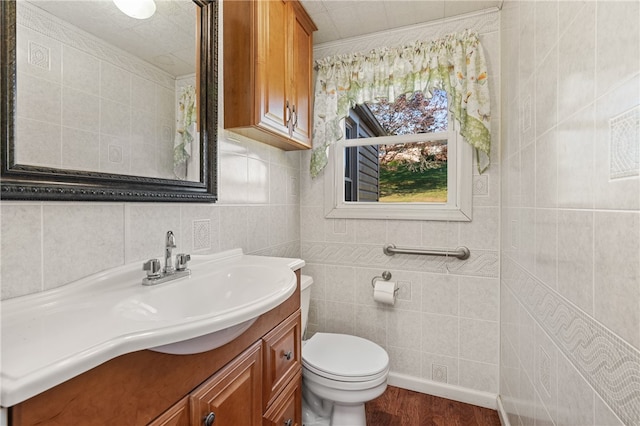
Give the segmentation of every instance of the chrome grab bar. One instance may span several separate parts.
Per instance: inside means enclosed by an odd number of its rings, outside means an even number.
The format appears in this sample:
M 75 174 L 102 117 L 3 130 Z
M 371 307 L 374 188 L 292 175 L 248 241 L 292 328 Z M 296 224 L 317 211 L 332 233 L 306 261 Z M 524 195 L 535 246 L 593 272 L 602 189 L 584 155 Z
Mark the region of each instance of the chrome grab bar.
M 421 249 L 415 248 L 398 248 L 393 244 L 388 244 L 383 247 L 383 251 L 385 255 L 390 256 L 397 254 L 431 255 L 438 256 L 451 256 L 463 260 L 468 259 L 470 255 L 470 252 L 468 248 L 464 246 L 458 247 L 454 250 Z

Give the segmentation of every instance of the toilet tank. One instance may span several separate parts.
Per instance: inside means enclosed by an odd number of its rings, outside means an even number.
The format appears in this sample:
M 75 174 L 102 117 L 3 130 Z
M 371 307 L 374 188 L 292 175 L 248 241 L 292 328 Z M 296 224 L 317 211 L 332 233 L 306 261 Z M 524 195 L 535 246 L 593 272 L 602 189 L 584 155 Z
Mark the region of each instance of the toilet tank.
M 313 277 L 306 275 L 301 275 L 301 302 L 302 324 L 302 333 L 303 337 L 306 329 L 310 303 L 311 287 L 313 283 Z

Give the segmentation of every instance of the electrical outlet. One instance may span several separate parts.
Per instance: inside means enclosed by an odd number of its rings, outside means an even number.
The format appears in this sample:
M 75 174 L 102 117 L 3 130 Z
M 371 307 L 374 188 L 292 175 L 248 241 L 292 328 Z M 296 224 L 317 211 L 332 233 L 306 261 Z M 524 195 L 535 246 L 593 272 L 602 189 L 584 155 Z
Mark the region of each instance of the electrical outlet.
M 432 380 L 444 383 L 447 383 L 447 366 L 433 363 L 432 366 Z

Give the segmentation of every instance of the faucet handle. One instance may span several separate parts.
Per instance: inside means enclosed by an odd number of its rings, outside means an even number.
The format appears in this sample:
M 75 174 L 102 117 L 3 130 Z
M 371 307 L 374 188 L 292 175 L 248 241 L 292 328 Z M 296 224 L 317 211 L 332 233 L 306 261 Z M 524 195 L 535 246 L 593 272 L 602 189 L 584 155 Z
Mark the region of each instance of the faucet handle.
M 191 259 L 190 254 L 187 254 L 181 253 L 176 255 L 176 270 L 179 271 L 185 270 L 187 268 L 187 264 Z
M 159 260 L 157 259 L 151 259 L 149 260 L 143 264 L 143 270 L 148 272 L 147 273 L 147 277 L 151 278 L 155 278 L 160 276 L 161 274 L 161 265 Z

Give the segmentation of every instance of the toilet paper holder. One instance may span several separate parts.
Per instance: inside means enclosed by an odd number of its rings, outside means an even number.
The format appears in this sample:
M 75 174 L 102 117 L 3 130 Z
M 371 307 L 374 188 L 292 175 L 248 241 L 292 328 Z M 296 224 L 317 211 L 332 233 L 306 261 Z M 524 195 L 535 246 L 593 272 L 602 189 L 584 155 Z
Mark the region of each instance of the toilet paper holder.
M 372 287 L 375 288 L 375 283 L 379 280 L 381 279 L 385 281 L 389 281 L 392 277 L 392 274 L 388 271 L 383 271 L 382 275 L 373 277 L 372 281 L 371 282 Z M 394 294 L 398 292 L 399 291 L 399 287 L 394 290 Z

